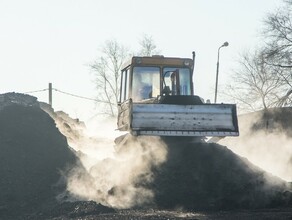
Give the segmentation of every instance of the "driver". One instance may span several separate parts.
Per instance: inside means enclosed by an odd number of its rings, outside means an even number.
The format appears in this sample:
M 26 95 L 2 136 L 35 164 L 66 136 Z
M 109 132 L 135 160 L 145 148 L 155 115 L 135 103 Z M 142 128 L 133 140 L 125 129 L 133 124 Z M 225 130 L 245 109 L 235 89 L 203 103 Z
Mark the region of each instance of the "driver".
M 133 94 L 134 100 L 138 101 L 150 98 L 152 97 L 152 86 L 151 84 L 146 82 L 142 80 L 142 75 L 139 73 L 135 74 L 134 73 L 133 86 Z

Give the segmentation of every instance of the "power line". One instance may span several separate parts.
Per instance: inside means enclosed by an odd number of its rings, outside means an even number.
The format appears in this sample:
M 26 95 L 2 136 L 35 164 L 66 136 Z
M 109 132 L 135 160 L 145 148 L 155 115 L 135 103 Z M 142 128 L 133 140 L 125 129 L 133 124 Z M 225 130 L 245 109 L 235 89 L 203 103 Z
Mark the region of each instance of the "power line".
M 84 99 L 97 102 L 103 103 L 107 103 L 109 104 L 109 102 L 107 101 L 105 101 L 97 99 L 87 97 L 78 95 L 63 91 L 60 90 L 55 88 L 53 88 L 51 89 L 57 92 L 63 93 L 63 94 L 78 98 L 83 99 Z M 24 94 L 34 93 L 47 91 L 50 89 L 46 88 L 44 89 L 36 90 L 32 91 L 24 92 Z M 115 103 L 110 103 L 110 104 L 114 104 Z
M 34 93 L 46 91 L 49 89 L 47 88 L 45 89 L 38 90 L 32 91 L 24 92 L 24 94 Z
M 82 96 L 73 94 L 71 93 L 65 92 L 55 88 L 53 88 L 53 90 L 64 94 L 79 98 L 84 99 L 95 101 L 101 101 L 96 99 L 95 99 Z
M 64 94 L 67 95 L 69 95 L 77 98 L 89 100 L 103 103 L 110 103 L 107 101 L 105 101 L 97 99 L 90 98 L 74 94 L 62 91 L 58 89 L 54 88 L 53 89 L 53 90 Z M 112 102 L 111 104 L 113 104 Z

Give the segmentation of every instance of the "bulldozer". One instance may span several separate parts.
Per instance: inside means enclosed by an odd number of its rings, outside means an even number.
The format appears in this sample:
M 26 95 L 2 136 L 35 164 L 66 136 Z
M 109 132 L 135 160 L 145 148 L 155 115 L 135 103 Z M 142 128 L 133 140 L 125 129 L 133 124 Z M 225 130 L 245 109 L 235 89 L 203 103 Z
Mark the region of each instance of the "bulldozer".
M 239 136 L 236 104 L 229 104 L 205 103 L 202 98 L 194 94 L 194 89 L 193 78 L 195 62 L 195 53 L 194 51 L 191 58 L 164 57 L 160 55 L 148 56 L 134 56 L 127 62 L 123 66 L 121 72 L 120 96 L 118 102 L 118 117 L 117 124 L 118 130 L 127 132 L 134 136 L 140 136 L 145 135 L 167 137 L 195 137 L 199 138 L 212 137 Z

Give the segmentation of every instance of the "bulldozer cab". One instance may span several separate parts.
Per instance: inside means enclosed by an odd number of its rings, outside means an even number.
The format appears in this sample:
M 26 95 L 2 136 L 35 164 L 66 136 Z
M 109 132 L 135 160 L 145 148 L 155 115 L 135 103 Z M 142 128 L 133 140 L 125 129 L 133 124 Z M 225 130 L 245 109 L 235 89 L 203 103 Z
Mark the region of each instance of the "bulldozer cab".
M 122 70 L 121 80 L 120 103 L 131 98 L 133 102 L 138 102 L 157 99 L 161 96 L 188 95 L 192 95 L 193 93 L 192 73 L 193 63 L 193 59 L 173 58 L 165 58 L 162 56 L 155 56 L 151 57 L 134 57 L 126 64 Z
M 176 58 L 159 56 L 145 57 L 134 57 L 127 63 L 123 66 L 121 76 L 120 97 L 118 103 L 118 118 L 117 125 L 119 131 L 127 131 L 134 135 L 171 136 L 195 136 L 199 137 L 208 136 L 238 136 L 238 129 L 236 109 L 236 105 L 232 104 L 218 104 L 204 103 L 199 96 L 194 95 L 193 83 L 194 53 L 193 54 L 193 59 L 187 58 Z

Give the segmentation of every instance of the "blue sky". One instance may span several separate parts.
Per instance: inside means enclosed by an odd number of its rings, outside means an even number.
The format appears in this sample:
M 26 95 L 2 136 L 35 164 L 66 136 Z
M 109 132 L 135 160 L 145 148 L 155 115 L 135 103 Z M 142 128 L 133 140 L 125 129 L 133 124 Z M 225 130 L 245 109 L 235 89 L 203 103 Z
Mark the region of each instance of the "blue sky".
M 115 39 L 135 51 L 140 47 L 138 43 L 143 34 L 151 35 L 164 56 L 191 57 L 191 52 L 195 49 L 197 56 L 195 74 L 195 92 L 204 98 L 213 100 L 216 68 L 217 50 L 223 42 L 227 41 L 231 44 L 220 51 L 220 63 L 219 86 L 228 80 L 233 68 L 236 68 L 236 60 L 240 52 L 260 45 L 262 40 L 259 35 L 263 20 L 267 13 L 273 11 L 282 4 L 282 0 L 148 0 L 44 0 L 0 0 L 0 71 L 1 75 L 0 88 L 0 93 L 11 92 L 25 92 L 47 88 L 50 81 L 54 88 L 82 96 L 94 98 L 98 96 L 93 82 L 94 78 L 87 65 L 99 56 L 99 49 L 104 42 L 109 39 Z M 95 104 L 91 101 L 79 99 L 54 92 L 53 103 L 55 110 L 63 110 L 72 116 L 87 120 L 96 114 Z M 42 101 L 47 101 L 47 92 L 33 93 Z

